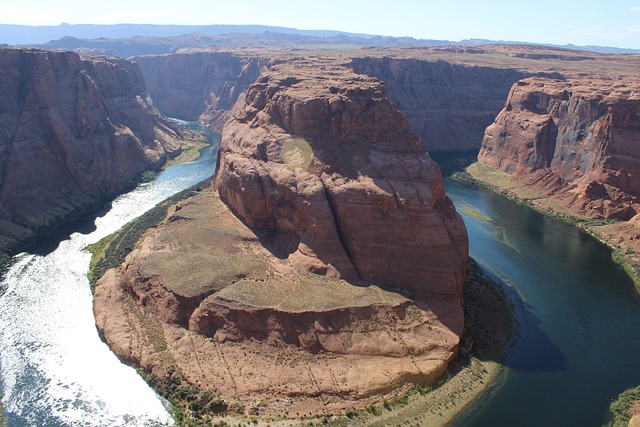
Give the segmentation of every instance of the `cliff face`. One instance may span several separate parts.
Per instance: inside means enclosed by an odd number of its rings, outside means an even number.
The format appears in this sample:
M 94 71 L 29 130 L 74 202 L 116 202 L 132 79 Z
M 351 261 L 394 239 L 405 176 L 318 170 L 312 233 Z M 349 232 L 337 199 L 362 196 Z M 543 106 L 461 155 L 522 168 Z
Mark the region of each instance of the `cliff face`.
M 0 250 L 7 250 L 90 209 L 95 209 L 103 198 L 119 191 L 144 170 L 158 168 L 167 156 L 179 153 L 180 145 L 176 131 L 155 109 L 147 95 L 143 79 L 138 67 L 127 61 L 110 58 L 82 57 L 74 53 L 16 49 L 0 49 L 0 65 L 4 71 L 0 78 Z
M 374 58 L 365 57 L 352 59 L 352 66 L 356 72 L 376 77 L 383 81 L 385 89 L 400 111 L 406 116 L 415 132 L 423 138 L 425 148 L 430 151 L 478 149 L 482 140 L 485 128 L 491 123 L 504 105 L 510 87 L 517 81 L 525 77 L 525 73 L 512 69 L 507 69 L 459 65 L 441 61 L 436 62 L 414 59 Z
M 436 293 L 460 297 L 467 256 L 467 239 L 464 224 L 446 195 L 438 167 L 422 149 L 420 140 L 411 130 L 408 122 L 389 100 L 378 80 L 355 74 L 347 68 L 317 64 L 298 64 L 295 75 L 283 64 L 265 75 L 247 91 L 245 108 L 226 124 L 222 132 L 216 186 L 222 199 L 251 227 L 278 230 L 291 260 L 310 271 L 351 279 L 375 280 L 406 286 L 419 293 Z
M 385 89 L 398 108 L 408 119 L 414 131 L 423 138 L 424 147 L 429 150 L 463 150 L 476 149 L 480 146 L 485 128 L 490 124 L 503 106 L 511 84 L 527 76 L 523 72 L 510 69 L 458 65 L 440 61 L 436 62 L 416 59 L 401 59 L 361 57 L 352 59 L 351 66 L 356 72 L 378 78 L 384 82 Z M 151 95 L 159 110 L 169 116 L 192 120 L 200 119 L 219 129 L 230 116 L 228 112 L 236 101 L 256 78 L 272 64 L 279 62 L 262 57 L 252 57 L 246 53 L 195 52 L 165 55 L 142 56 L 135 59 L 141 67 Z
M 222 132 L 215 188 L 220 192 L 208 191 L 179 204 L 161 226 L 150 232 L 119 269 L 108 271 L 95 287 L 94 310 L 98 329 L 111 348 L 123 360 L 163 378 L 175 371 L 195 386 L 221 396 L 239 413 L 298 417 L 361 408 L 409 382 L 429 384 L 442 374 L 456 353 L 463 328 L 462 288 L 467 260 L 467 238 L 464 224 L 445 194 L 438 167 L 423 150 L 419 139 L 386 95 L 379 80 L 358 74 L 336 61 L 298 60 L 276 66 L 252 84 Z
M 135 58 L 141 69 L 150 93 L 158 109 L 166 115 L 192 121 L 201 120 L 215 128 L 221 128 L 228 117 L 227 113 L 251 83 L 252 84 L 270 61 L 266 59 L 235 55 L 231 53 L 196 52 L 151 56 L 143 56 Z
M 506 104 L 492 125 L 487 128 L 479 158 L 480 162 L 516 176 L 530 179 L 531 184 L 574 212 L 596 218 L 629 219 L 639 211 L 640 178 L 640 92 L 629 85 L 573 79 L 569 81 L 540 78 L 528 78 L 516 83 L 511 90 Z

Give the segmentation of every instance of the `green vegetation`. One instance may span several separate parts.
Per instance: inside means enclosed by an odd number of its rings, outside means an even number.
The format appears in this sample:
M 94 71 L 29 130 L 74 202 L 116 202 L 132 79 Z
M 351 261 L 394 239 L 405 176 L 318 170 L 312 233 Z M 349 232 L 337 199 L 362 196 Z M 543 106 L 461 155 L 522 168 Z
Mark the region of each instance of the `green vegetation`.
M 204 149 L 211 145 L 203 134 L 197 138 L 192 140 L 183 140 L 181 154 L 174 158 L 169 160 L 163 165 L 162 170 L 166 169 L 171 166 L 182 163 L 187 163 L 195 160 L 199 158 L 203 149 Z
M 640 402 L 640 386 L 630 389 L 620 394 L 617 399 L 610 404 L 609 413 L 609 421 L 606 425 L 606 427 L 627 427 L 631 418 L 631 409 L 634 403 Z
M 98 242 L 86 248 L 93 254 L 88 275 L 92 291 L 96 282 L 108 269 L 116 267 L 123 263 L 126 256 L 132 251 L 139 240 L 149 229 L 157 226 L 166 217 L 169 207 L 178 202 L 192 196 L 210 185 L 211 179 L 207 179 L 171 197 L 160 203 L 140 217 L 128 223 L 117 232 L 104 238 Z
M 185 427 L 207 427 L 214 426 L 221 427 L 228 426 L 227 422 L 221 421 L 214 424 L 213 417 L 225 412 L 230 407 L 223 399 L 207 391 L 202 391 L 196 387 L 188 383 L 182 376 L 175 372 L 169 373 L 165 379 L 160 379 L 152 373 L 139 372 L 146 382 L 171 404 L 170 411 L 178 425 Z
M 614 248 L 612 254 L 612 260 L 624 270 L 634 283 L 637 292 L 640 294 L 640 262 L 630 256 L 634 253 L 633 249 L 629 248 L 624 249 L 620 248 Z
M 492 218 L 488 216 L 484 215 L 482 215 L 479 211 L 469 204 L 467 202 L 467 204 L 459 209 L 460 211 L 469 216 L 483 221 L 489 222 L 493 222 Z
M 147 183 L 152 181 L 157 177 L 158 173 L 157 171 L 149 170 L 145 171 L 144 171 L 140 177 L 139 182 L 142 183 Z

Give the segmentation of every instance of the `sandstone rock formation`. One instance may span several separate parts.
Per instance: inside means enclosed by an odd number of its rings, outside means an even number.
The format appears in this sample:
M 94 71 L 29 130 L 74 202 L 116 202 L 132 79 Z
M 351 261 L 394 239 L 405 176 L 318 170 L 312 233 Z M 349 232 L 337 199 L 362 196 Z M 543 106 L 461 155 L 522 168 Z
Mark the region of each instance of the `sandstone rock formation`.
M 465 150 L 478 149 L 485 129 L 493 120 L 503 106 L 511 85 L 529 73 L 509 67 L 468 66 L 443 61 L 381 57 L 353 57 L 351 66 L 356 72 L 378 78 L 384 82 L 387 93 L 409 121 L 414 131 L 423 138 L 426 150 Z M 261 72 L 273 64 L 289 60 L 279 52 L 269 59 L 264 52 L 240 51 L 234 52 L 213 52 L 199 51 L 162 55 L 148 55 L 135 58 L 141 68 L 151 95 L 159 110 L 170 116 L 191 120 L 200 119 L 219 129 L 229 117 L 228 112 L 236 101 Z
M 526 77 L 527 73 L 511 68 L 469 66 L 441 61 L 429 61 L 416 59 L 361 57 L 357 57 L 352 60 L 353 67 L 356 72 L 376 77 L 383 81 L 387 92 L 400 111 L 406 116 L 415 132 L 422 137 L 427 150 L 464 150 L 477 149 L 483 137 L 485 129 L 494 119 L 504 105 L 510 87 L 517 81 Z
M 158 168 L 168 156 L 180 152 L 179 131 L 157 112 L 147 94 L 142 76 L 137 66 L 125 60 L 102 57 L 82 57 L 74 53 L 5 48 L 0 50 L 0 63 L 4 71 L 0 77 L 0 250 L 16 249 L 23 243 L 60 224 L 99 206 L 102 200 L 127 186 L 144 170 Z
M 420 140 L 385 94 L 380 82 L 332 61 L 300 60 L 275 66 L 251 86 L 222 133 L 216 184 L 220 197 L 213 189 L 181 203 L 160 227 L 148 235 L 119 270 L 111 270 L 96 284 L 94 304 L 96 323 L 107 344 L 124 360 L 162 377 L 174 371 L 198 387 L 222 396 L 236 412 L 294 417 L 363 407 L 409 382 L 430 383 L 442 373 L 457 350 L 463 327 L 462 286 L 467 259 L 466 227 L 446 196 L 438 168 L 421 147 Z
M 163 55 L 148 55 L 134 58 L 142 70 L 149 92 L 159 110 L 169 116 L 191 121 L 200 120 L 216 128 L 220 129 L 228 117 L 228 112 L 238 99 L 255 80 L 270 61 L 265 57 L 252 57 L 249 52 L 242 55 L 224 52 L 197 51 Z
M 487 128 L 479 156 L 480 162 L 527 180 L 528 185 L 538 189 L 561 205 L 578 214 L 596 218 L 630 219 L 640 211 L 640 166 L 640 89 L 637 84 L 605 80 L 601 81 L 573 78 L 568 80 L 534 77 L 519 81 L 512 88 L 505 106 L 492 125 Z
M 389 101 L 378 80 L 355 74 L 350 70 L 320 63 L 288 69 L 286 65 L 275 67 L 273 73 L 267 72 L 247 91 L 245 108 L 226 124 L 222 133 L 216 185 L 222 199 L 251 227 L 278 230 L 283 247 L 292 260 L 310 271 L 350 279 L 376 280 L 409 287 L 416 292 L 460 296 L 467 254 L 466 231 L 450 200 L 446 196 L 438 167 L 421 148 L 420 140 L 411 130 L 407 121 Z

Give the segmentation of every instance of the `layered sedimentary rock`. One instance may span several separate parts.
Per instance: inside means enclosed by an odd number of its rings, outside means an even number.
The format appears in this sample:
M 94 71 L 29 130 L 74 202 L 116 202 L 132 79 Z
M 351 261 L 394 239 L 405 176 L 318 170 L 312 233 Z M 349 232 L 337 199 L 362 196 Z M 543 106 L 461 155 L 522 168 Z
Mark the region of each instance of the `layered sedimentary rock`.
M 353 68 L 356 72 L 376 77 L 382 80 L 389 95 L 400 111 L 406 116 L 415 132 L 422 137 L 427 151 L 477 149 L 481 143 L 486 127 L 491 124 L 504 105 L 510 87 L 517 81 L 525 77 L 527 73 L 510 68 L 469 66 L 442 61 L 430 61 L 415 59 L 361 57 L 352 59 Z
M 234 412 L 295 417 L 362 407 L 409 382 L 431 383 L 442 373 L 456 352 L 463 327 L 462 286 L 467 259 L 467 237 L 463 222 L 445 194 L 438 167 L 422 149 L 421 142 L 383 91 L 381 83 L 335 62 L 300 60 L 274 67 L 251 86 L 223 131 L 215 186 L 220 195 L 212 189 L 181 203 L 158 229 L 148 235 L 119 270 L 111 270 L 96 284 L 94 304 L 97 325 L 107 343 L 124 360 L 162 378 L 174 372 L 198 387 L 222 396 Z
M 387 93 L 409 121 L 414 131 L 423 138 L 426 150 L 466 150 L 479 148 L 485 128 L 490 124 L 503 106 L 511 85 L 518 80 L 526 77 L 526 73 L 506 66 L 486 67 L 461 65 L 448 62 L 419 59 L 403 59 L 383 57 L 354 57 L 350 65 L 356 72 L 378 78 L 384 82 Z M 142 56 L 135 58 L 142 70 L 155 103 L 164 114 L 189 120 L 201 119 L 219 129 L 229 116 L 228 111 L 259 74 L 272 64 L 292 59 L 278 52 L 271 59 L 247 50 L 234 53 L 197 51 L 174 54 Z
M 180 145 L 176 129 L 154 108 L 147 94 L 142 76 L 137 66 L 125 60 L 102 57 L 82 57 L 74 53 L 0 48 L 0 65 L 3 71 L 0 77 L 0 250 L 12 249 L 65 221 L 97 207 L 105 197 L 112 195 L 126 186 L 144 170 L 158 168 L 168 156 L 179 153 Z
M 221 128 L 228 117 L 228 112 L 250 84 L 254 82 L 260 73 L 269 63 L 269 59 L 252 57 L 248 54 L 240 55 L 223 52 L 199 52 L 142 56 L 133 58 L 139 65 L 144 75 L 149 92 L 159 110 L 166 115 L 192 121 L 200 120 L 216 128 Z
M 629 219 L 639 212 L 640 180 L 640 91 L 637 85 L 626 82 L 588 80 L 575 78 L 568 80 L 535 77 L 522 80 L 514 85 L 505 106 L 492 125 L 487 128 L 479 158 L 480 162 L 521 178 L 527 179 L 528 183 L 573 212 L 595 218 Z
M 379 80 L 358 75 L 346 68 L 320 62 L 309 64 L 300 70 L 281 65 L 272 73 L 267 72 L 247 91 L 245 108 L 226 124 L 222 134 L 216 185 L 222 199 L 251 227 L 277 230 L 290 257 L 309 271 L 351 279 L 375 280 L 403 285 L 417 292 L 460 295 L 467 250 L 465 227 L 446 194 L 438 167 L 423 150 L 419 139 L 411 130 L 408 122 L 388 99 Z

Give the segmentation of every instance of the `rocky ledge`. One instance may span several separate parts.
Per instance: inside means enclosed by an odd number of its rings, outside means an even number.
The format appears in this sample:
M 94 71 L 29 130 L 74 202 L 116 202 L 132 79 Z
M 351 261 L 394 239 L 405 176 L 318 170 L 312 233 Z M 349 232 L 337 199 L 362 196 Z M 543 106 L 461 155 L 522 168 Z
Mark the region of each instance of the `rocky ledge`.
M 121 59 L 80 55 L 69 52 L 48 52 L 39 50 L 3 48 L 0 52 L 0 66 L 4 71 L 0 77 L 0 251 L 20 248 L 31 240 L 49 232 L 61 223 L 74 219 L 100 206 L 104 199 L 113 195 L 128 185 L 144 170 L 159 168 L 168 156 L 179 154 L 182 130 L 171 124 L 156 110 L 147 94 L 142 74 L 135 64 Z
M 605 80 L 572 78 L 568 80 L 533 77 L 517 82 L 512 88 L 505 106 L 492 125 L 487 128 L 478 160 L 482 164 L 493 167 L 518 178 L 524 186 L 539 191 L 559 206 L 579 215 L 595 218 L 628 220 L 640 212 L 640 118 L 640 87 L 637 83 L 623 80 Z
M 456 353 L 463 328 L 462 288 L 467 260 L 467 240 L 465 226 L 446 195 L 438 168 L 421 147 L 420 141 L 391 102 L 377 79 L 363 76 L 335 62 L 302 60 L 276 66 L 261 76 L 235 108 L 236 114 L 223 128 L 215 188 L 179 204 L 162 225 L 150 233 L 119 269 L 110 271 L 96 284 L 94 306 L 97 326 L 108 344 L 122 359 L 161 378 L 175 372 L 195 386 L 223 397 L 233 412 L 296 417 L 362 407 L 409 383 L 431 384 L 443 371 Z

